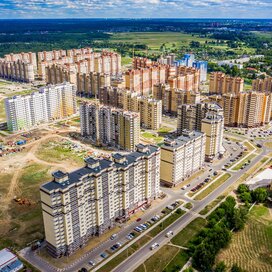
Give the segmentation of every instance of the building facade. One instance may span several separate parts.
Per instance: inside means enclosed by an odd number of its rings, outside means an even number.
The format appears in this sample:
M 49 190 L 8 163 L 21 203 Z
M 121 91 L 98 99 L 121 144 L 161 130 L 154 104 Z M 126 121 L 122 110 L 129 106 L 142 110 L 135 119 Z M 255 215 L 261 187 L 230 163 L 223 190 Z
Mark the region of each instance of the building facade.
M 160 171 L 160 149 L 155 146 L 150 146 L 138 145 L 136 152 L 130 153 L 126 155 L 114 154 L 111 160 L 90 158 L 85 159 L 85 167 L 79 169 L 70 173 L 64 173 L 60 171 L 53 173 L 53 180 L 42 185 L 40 189 L 45 234 L 48 251 L 55 257 L 67 256 L 72 254 L 80 248 L 84 247 L 93 236 L 100 235 L 114 226 L 117 219 L 126 219 L 143 205 L 150 202 L 158 197 L 159 193 Z
M 89 139 L 93 142 L 98 145 L 105 145 L 114 147 L 129 151 L 134 151 L 138 143 L 139 145 L 140 129 L 140 114 L 135 112 L 126 111 L 102 105 L 95 103 L 82 103 L 80 106 L 80 115 L 81 135 Z
M 250 91 L 248 92 L 244 92 L 237 95 L 233 94 L 225 94 L 221 96 L 215 98 L 222 107 L 224 111 L 224 122 L 225 126 L 246 127 L 244 128 L 258 127 L 269 123 L 271 119 L 272 101 L 272 94 L 268 93 L 260 92 Z
M 138 112 L 140 113 L 140 120 L 141 126 L 150 129 L 156 130 L 160 128 L 162 120 L 162 102 L 163 101 L 139 95 L 137 93 L 124 89 L 112 87 L 105 87 L 99 89 L 99 100 L 101 104 L 108 105 L 114 107 L 123 109 L 127 111 Z
M 205 159 L 205 154 L 206 136 L 203 132 L 190 131 L 184 130 L 181 136 L 174 140 L 170 139 L 166 139 L 164 143 L 161 147 L 161 161 L 160 168 L 161 166 L 160 178 L 162 183 L 170 187 L 175 186 L 183 181 L 194 173 L 202 167 Z
M 243 92 L 244 83 L 244 79 L 243 79 L 239 77 L 231 77 L 221 72 L 214 72 L 210 74 L 209 94 L 218 94 L 222 95 L 228 93 L 232 93 L 237 95 L 242 92 Z
M 69 83 L 65 83 L 57 85 L 51 85 L 44 87 L 40 88 L 39 92 L 33 92 L 32 94 L 23 96 L 16 96 L 9 98 L 5 98 L 5 106 L 8 128 L 12 131 L 17 131 L 26 129 L 30 129 L 37 125 L 55 120 L 61 119 L 75 114 L 77 110 L 76 105 L 76 93 L 75 86 Z

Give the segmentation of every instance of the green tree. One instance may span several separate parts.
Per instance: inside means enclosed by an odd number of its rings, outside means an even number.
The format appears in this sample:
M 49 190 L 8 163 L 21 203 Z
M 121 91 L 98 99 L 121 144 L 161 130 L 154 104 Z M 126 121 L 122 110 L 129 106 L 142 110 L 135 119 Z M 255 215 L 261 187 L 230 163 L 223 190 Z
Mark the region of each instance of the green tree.
M 231 272 L 246 272 L 244 270 L 240 268 L 237 264 L 234 264 L 231 269 Z
M 252 197 L 254 202 L 255 201 L 259 203 L 263 203 L 267 200 L 268 194 L 268 193 L 267 189 L 263 188 L 259 188 L 255 189 L 252 193 Z
M 214 270 L 214 272 L 225 272 L 226 270 L 226 266 L 224 262 L 222 261 L 220 262 L 216 265 L 216 266 Z
M 252 203 L 252 197 L 250 192 L 244 192 L 240 194 L 239 197 L 242 202 L 248 203 Z

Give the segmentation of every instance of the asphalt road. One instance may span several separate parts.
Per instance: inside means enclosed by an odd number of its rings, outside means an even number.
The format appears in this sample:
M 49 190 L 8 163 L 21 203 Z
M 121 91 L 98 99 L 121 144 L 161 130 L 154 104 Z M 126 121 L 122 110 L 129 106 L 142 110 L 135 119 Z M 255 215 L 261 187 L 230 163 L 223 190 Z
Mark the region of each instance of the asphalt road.
M 180 231 L 194 219 L 197 217 L 196 213 L 200 212 L 204 207 L 210 203 L 218 197 L 242 175 L 248 171 L 248 167 L 230 174 L 233 175 L 225 182 L 211 193 L 204 199 L 195 204 L 193 208 L 187 213 L 162 232 L 155 237 L 143 247 L 136 252 L 128 258 L 113 270 L 113 272 L 123 272 L 132 271 L 140 265 L 152 255 L 163 245 L 167 244 L 172 237 L 167 238 L 165 235 L 171 229 L 175 234 Z M 263 150 L 261 154 L 258 155 L 252 160 L 251 165 L 252 166 L 256 163 L 261 160 L 264 155 L 266 155 L 267 151 Z M 160 243 L 160 247 L 155 250 L 150 250 L 151 245 L 155 242 Z
M 83 255 L 74 263 L 64 269 L 58 269 L 52 266 L 39 257 L 36 252 L 26 249 L 22 250 L 21 253 L 27 260 L 42 271 L 50 272 L 57 271 L 62 271 L 73 272 L 78 270 L 83 267 L 90 269 L 93 268 L 87 263 L 91 260 L 97 262 L 101 259 L 100 254 L 111 247 L 115 243 L 126 240 L 126 235 L 132 231 L 140 223 L 148 220 L 156 214 L 158 214 L 163 208 L 179 199 L 190 202 L 194 205 L 192 209 L 178 220 L 166 230 L 129 258 L 116 269 L 113 271 L 132 271 L 131 269 L 127 270 L 128 267 L 132 267 L 135 262 L 134 269 L 148 257 L 155 253 L 149 250 L 150 246 L 155 242 L 162 244 L 166 243 L 170 240 L 165 237 L 165 233 L 170 229 L 176 233 L 179 231 L 192 221 L 197 216 L 194 214 L 201 210 L 216 198 L 242 174 L 248 170 L 248 167 L 236 173 L 230 172 L 233 176 L 218 188 L 205 199 L 201 201 L 196 201 L 189 198 L 185 195 L 192 188 L 214 172 L 220 170 L 222 166 L 238 155 L 241 151 L 241 147 L 240 147 L 234 143 L 228 144 L 224 143 L 229 155 L 231 152 L 233 156 L 229 156 L 213 164 L 208 164 L 207 171 L 192 181 L 190 187 L 188 187 L 184 190 L 175 190 L 168 188 L 160 188 L 167 194 L 167 198 L 155 205 L 154 205 L 141 216 L 142 220 L 139 222 L 132 221 L 130 225 L 122 228 L 118 231 L 118 236 L 114 241 L 110 240 L 107 240 L 91 251 Z M 251 165 L 261 159 L 261 154 L 253 159 Z M 233 151 L 234 147 L 238 150 Z

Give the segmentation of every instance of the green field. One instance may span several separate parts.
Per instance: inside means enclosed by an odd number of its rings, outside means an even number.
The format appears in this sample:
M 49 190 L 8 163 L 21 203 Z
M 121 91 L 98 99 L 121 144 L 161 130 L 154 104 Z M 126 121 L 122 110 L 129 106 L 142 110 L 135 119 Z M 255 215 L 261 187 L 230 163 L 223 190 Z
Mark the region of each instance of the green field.
M 247 222 L 245 228 L 241 231 L 233 234 L 232 238 L 231 243 L 228 248 L 221 251 L 217 259 L 217 262 L 224 261 L 228 268 L 229 268 L 235 263 L 248 272 L 271 272 L 272 262 L 272 222 L 271 207 L 269 208 L 260 205 L 254 207 L 251 211 Z
M 171 239 L 171 242 L 176 245 L 181 246 L 186 246 L 191 239 L 199 232 L 201 228 L 205 226 L 206 222 L 206 220 L 202 218 L 196 218 L 188 225 L 176 235 Z
M 225 182 L 231 175 L 228 173 L 226 173 L 220 177 L 209 186 L 198 194 L 194 199 L 197 200 L 202 200 L 204 198 L 217 188 Z
M 227 45 L 226 42 L 222 44 L 216 44 L 216 39 L 213 39 L 208 36 L 201 35 L 197 34 L 190 34 L 179 32 L 126 32 L 122 33 L 111 33 L 109 40 L 110 42 L 117 43 L 143 44 L 148 46 L 149 50 L 156 51 L 166 50 L 177 49 L 181 47 L 189 47 L 190 42 L 194 41 L 206 46 L 215 50 L 226 50 L 230 49 Z M 255 53 L 255 49 L 246 47 L 241 48 L 243 49 L 237 48 L 235 49 L 231 48 L 232 52 L 233 51 L 238 54 L 241 54 L 245 51 L 252 54 Z M 163 48 L 160 47 L 163 45 Z

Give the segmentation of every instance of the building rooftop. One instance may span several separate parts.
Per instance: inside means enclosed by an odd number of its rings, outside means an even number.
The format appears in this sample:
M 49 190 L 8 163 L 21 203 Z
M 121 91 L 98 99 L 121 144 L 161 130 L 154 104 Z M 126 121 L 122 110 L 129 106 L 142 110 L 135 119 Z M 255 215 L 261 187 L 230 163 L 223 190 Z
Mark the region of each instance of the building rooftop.
M 60 171 L 55 172 L 52 174 L 54 178 L 52 181 L 46 183 L 41 186 L 41 190 L 50 191 L 59 189 L 62 190 L 68 188 L 68 187 L 81 181 L 82 177 L 89 175 L 89 176 L 94 175 L 98 175 L 103 171 L 111 167 L 119 168 L 125 168 L 134 163 L 140 158 L 144 156 L 149 156 L 149 155 L 158 151 L 159 147 L 151 145 L 147 146 L 143 145 L 137 145 L 137 151 L 123 155 L 116 153 L 112 155 L 112 160 L 106 159 L 97 159 L 90 157 L 85 159 L 85 163 L 86 163 L 85 167 L 80 168 L 70 173 L 64 173 Z
M 204 133 L 196 131 L 183 130 L 182 135 L 175 139 L 165 139 L 164 144 L 160 147 L 163 149 L 167 149 L 172 150 L 181 147 L 198 138 L 204 135 Z
M 0 251 L 0 271 L 13 271 L 8 267 L 11 267 L 11 264 L 18 260 L 17 256 L 8 250 L 8 249 L 5 248 Z M 22 264 L 21 261 L 20 264 Z

